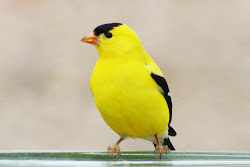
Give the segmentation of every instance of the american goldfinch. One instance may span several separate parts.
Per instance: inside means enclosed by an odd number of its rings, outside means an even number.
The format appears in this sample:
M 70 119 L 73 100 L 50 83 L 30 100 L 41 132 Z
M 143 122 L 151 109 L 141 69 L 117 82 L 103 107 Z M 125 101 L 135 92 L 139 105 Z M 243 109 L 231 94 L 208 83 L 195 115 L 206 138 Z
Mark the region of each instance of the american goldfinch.
M 118 23 L 111 23 L 101 25 L 95 28 L 93 32 L 83 38 L 81 41 L 92 44 L 96 47 L 99 56 L 90 79 L 90 86 L 94 99 L 96 105 L 102 117 L 112 130 L 116 132 L 121 138 L 113 145 L 108 147 L 108 151 L 113 155 L 114 151 L 118 156 L 120 153 L 120 149 L 119 145 L 125 138 L 141 138 L 151 141 L 155 146 L 155 152 L 159 153 L 161 158 L 161 152 L 167 152 L 168 148 L 171 150 L 175 150 L 168 137 L 177 135 L 175 131 L 170 125 L 172 116 L 172 104 L 170 92 L 166 80 L 165 80 L 161 71 L 149 55 L 144 49 L 139 39 L 134 31 L 124 24 Z

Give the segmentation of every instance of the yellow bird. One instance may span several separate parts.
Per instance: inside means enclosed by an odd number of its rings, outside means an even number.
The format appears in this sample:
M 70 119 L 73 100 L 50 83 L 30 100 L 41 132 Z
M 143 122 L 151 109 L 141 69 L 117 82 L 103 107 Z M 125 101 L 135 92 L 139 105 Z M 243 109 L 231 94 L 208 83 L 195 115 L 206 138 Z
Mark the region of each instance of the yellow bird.
M 102 117 L 112 130 L 113 130 L 121 137 L 114 145 L 107 147 L 113 156 L 114 151 L 118 156 L 120 153 L 119 143 L 127 138 L 141 138 L 151 141 L 155 146 L 155 152 L 159 152 L 161 158 L 161 153 L 169 148 L 171 150 L 175 150 L 168 137 L 177 135 L 175 131 L 170 125 L 172 116 L 172 104 L 171 97 L 167 83 L 161 71 L 149 55 L 144 49 L 139 39 L 134 31 L 124 24 L 118 23 L 111 23 L 101 25 L 95 28 L 93 32 L 86 36 L 80 41 L 92 44 L 96 47 L 99 56 L 90 79 L 90 86 L 94 99 L 96 105 Z

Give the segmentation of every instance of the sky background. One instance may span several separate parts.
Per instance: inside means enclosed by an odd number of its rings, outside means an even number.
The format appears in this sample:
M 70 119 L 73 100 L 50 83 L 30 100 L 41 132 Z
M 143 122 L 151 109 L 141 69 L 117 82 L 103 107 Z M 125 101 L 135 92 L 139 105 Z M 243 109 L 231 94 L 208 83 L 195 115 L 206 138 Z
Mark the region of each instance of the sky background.
M 124 1 L 120 0 L 88 0 L 1 0 L 0 5 L 0 131 L 0 149 L 35 149 L 104 150 L 118 140 L 119 136 L 110 129 L 102 119 L 94 103 L 89 87 L 89 79 L 98 56 L 93 46 L 80 42 L 83 37 L 93 31 L 95 27 L 101 24 L 115 22 L 125 23 L 135 31 L 141 40 L 145 48 L 161 69 L 170 87 L 173 103 L 173 112 L 172 125 L 177 132 L 177 136 L 170 139 L 177 150 L 228 151 L 250 151 L 250 23 L 249 19 L 250 11 L 250 0 L 244 0 L 206 0 L 202 1 L 192 0 L 128 0 Z M 149 141 L 129 139 L 121 143 L 121 150 L 154 150 L 153 146 Z

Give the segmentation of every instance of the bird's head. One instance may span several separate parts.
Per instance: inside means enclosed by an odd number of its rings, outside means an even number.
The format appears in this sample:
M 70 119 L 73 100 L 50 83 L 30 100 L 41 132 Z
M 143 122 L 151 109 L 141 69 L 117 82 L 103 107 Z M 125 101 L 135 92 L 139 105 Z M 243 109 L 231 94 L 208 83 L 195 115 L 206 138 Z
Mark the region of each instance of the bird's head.
M 104 24 L 99 26 L 95 28 L 93 32 L 83 38 L 81 41 L 95 45 L 96 48 L 99 54 L 99 56 L 106 55 L 114 55 L 118 56 L 119 55 L 124 54 L 134 49 L 139 50 L 138 48 L 142 47 L 141 43 L 139 39 L 134 31 L 124 24 L 118 23 L 110 23 L 108 24 Z

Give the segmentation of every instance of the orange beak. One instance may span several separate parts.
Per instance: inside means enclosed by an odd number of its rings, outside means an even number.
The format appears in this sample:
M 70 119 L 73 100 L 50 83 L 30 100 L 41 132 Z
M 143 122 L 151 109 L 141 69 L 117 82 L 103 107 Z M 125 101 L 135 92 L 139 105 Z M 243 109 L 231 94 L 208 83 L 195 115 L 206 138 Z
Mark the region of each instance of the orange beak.
M 99 44 L 98 43 L 98 38 L 94 33 L 90 33 L 90 34 L 86 36 L 82 39 L 81 38 L 81 42 L 84 42 L 89 43 L 95 45 Z

